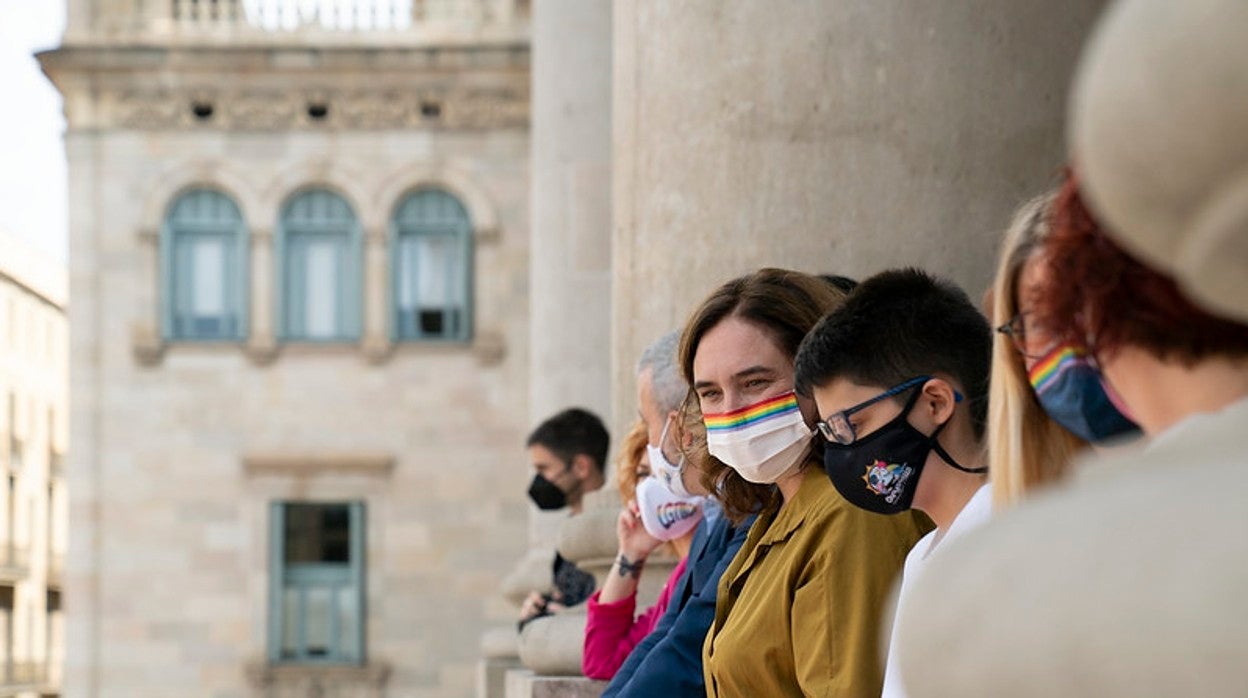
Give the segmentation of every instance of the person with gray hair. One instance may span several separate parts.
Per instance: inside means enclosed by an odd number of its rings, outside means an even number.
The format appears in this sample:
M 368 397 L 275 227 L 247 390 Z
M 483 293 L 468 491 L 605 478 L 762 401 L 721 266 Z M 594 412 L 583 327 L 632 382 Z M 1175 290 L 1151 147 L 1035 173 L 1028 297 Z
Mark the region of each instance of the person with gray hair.
M 719 578 L 743 544 L 754 516 L 735 527 L 727 517 L 721 515 L 717 500 L 701 485 L 701 464 L 688 458 L 695 440 L 705 438 L 701 414 L 696 402 L 685 403 L 689 391 L 677 364 L 679 332 L 665 334 L 642 352 L 637 368 L 639 412 L 649 431 L 648 457 L 652 474 L 647 485 L 680 501 L 701 500 L 702 519 L 693 531 L 688 555 L 678 570 L 683 570 L 671 588 L 666 610 L 654 630 L 634 647 L 603 694 L 604 698 L 616 696 L 703 695 L 702 644 L 714 618 Z M 602 593 L 613 582 L 609 577 Z
M 681 468 L 664 454 L 662 448 L 687 388 L 675 367 L 676 338 L 668 334 L 643 352 L 638 371 L 639 413 L 644 424 L 648 442 L 641 463 L 621 464 L 648 473 L 636 485 L 635 496 L 620 513 L 617 522 L 618 555 L 601 589 L 589 598 L 582 662 L 582 673 L 592 679 L 611 679 L 637 644 L 654 629 L 666 609 L 673 589 L 686 569 L 686 562 L 696 529 L 702 525 L 704 497 L 688 492 L 681 483 L 674 489 L 672 483 L 680 478 Z M 646 560 L 651 553 L 664 542 L 670 543 L 680 559 L 653 606 L 634 618 L 637 590 Z
M 662 447 L 660 440 L 664 426 L 676 416 L 687 395 L 689 387 L 685 382 L 676 363 L 676 358 L 680 337 L 678 332 L 673 331 L 662 336 L 643 351 L 637 366 L 638 396 L 640 416 L 646 423 L 651 445 Z

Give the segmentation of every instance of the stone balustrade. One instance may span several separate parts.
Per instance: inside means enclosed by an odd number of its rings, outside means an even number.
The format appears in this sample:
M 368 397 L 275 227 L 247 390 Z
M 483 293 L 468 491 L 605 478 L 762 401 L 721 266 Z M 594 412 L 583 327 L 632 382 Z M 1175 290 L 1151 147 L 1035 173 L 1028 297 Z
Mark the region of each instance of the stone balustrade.
M 505 698 L 535 698 L 542 696 L 588 697 L 599 695 L 605 683 L 582 678 L 580 670 L 587 608 L 583 604 L 557 614 L 537 619 L 527 624 L 518 639 L 517 651 L 524 669 L 506 671 Z M 584 513 L 564 520 L 559 532 L 558 549 L 564 557 L 595 577 L 598 587 L 602 586 L 617 554 L 615 527 L 620 504 L 614 492 L 597 492 L 587 496 Z M 653 604 L 678 560 L 672 555 L 661 552 L 651 556 L 639 586 L 637 605 L 639 611 Z M 546 559 L 548 575 L 550 558 Z M 512 576 L 519 577 L 519 569 Z M 496 694 L 482 694 L 491 698 Z
M 69 32 L 72 36 L 99 33 L 183 42 L 200 40 L 281 43 L 286 39 L 299 43 L 314 39 L 322 42 L 340 39 L 353 43 L 375 41 L 410 43 L 446 40 L 518 39 L 526 36 L 529 3 L 523 0 L 168 0 L 143 3 L 121 0 L 120 5 L 110 16 L 96 21 L 88 28 L 71 21 Z

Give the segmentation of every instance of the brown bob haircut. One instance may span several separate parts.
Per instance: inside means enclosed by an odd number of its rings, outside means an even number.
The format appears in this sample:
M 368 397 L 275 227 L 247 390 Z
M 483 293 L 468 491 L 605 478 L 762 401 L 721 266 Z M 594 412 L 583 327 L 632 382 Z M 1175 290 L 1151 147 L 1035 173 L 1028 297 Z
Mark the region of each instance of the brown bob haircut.
M 681 337 L 678 358 L 684 378 L 690 386 L 694 385 L 693 364 L 699 343 L 710 330 L 729 317 L 738 317 L 758 327 L 770 336 L 780 350 L 792 360 L 802 340 L 824 315 L 838 306 L 847 295 L 825 280 L 805 273 L 773 268 L 765 268 L 727 282 L 709 295 L 695 310 L 686 324 Z M 702 470 L 702 484 L 719 498 L 728 517 L 737 524 L 751 514 L 780 504 L 779 494 L 774 486 L 747 482 L 730 467 L 706 453 L 695 454 L 704 466 Z M 822 459 L 822 449 L 817 439 L 812 439 L 815 449 L 811 459 Z M 692 389 L 686 401 L 686 409 L 698 402 Z

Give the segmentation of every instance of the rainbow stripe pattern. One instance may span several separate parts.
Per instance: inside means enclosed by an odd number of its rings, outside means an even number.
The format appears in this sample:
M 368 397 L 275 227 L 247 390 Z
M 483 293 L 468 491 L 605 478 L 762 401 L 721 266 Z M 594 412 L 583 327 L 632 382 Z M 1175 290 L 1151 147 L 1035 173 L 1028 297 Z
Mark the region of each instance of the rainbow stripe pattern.
M 770 420 L 798 411 L 798 404 L 794 392 L 789 392 L 731 412 L 712 414 L 705 414 L 703 419 L 708 435 L 744 431 Z
M 1072 344 L 1061 344 L 1038 361 L 1028 373 L 1029 382 L 1037 393 L 1045 392 L 1063 372 L 1076 365 L 1087 363 L 1087 353 L 1085 349 Z

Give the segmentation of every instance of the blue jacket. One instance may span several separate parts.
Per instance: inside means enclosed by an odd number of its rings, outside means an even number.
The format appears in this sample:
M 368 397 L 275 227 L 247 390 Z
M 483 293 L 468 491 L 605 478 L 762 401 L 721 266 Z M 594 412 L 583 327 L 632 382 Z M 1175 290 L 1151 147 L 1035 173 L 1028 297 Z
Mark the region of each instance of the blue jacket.
M 602 697 L 705 696 L 702 663 L 702 650 L 706 635 L 714 619 L 719 579 L 745 540 L 754 517 L 735 527 L 721 514 L 711 523 L 700 524 L 693 539 L 686 570 L 675 587 L 667 610 L 654 630 L 635 647 L 604 692 Z

